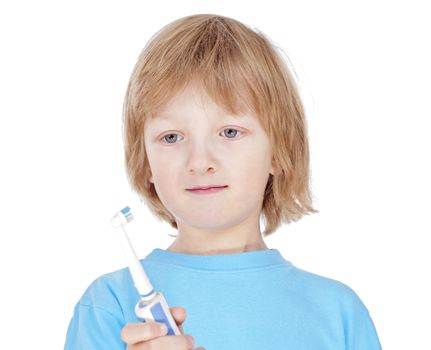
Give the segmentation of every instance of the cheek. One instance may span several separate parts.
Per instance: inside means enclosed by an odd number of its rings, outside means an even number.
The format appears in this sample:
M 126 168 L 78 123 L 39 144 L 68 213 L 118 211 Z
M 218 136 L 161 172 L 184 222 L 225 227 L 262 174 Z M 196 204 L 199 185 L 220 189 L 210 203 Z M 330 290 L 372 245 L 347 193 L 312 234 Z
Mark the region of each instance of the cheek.
M 148 153 L 148 159 L 151 171 L 152 177 L 153 182 L 160 186 L 164 186 L 172 182 L 173 180 L 172 174 L 176 174 L 178 171 L 178 164 L 176 164 L 175 159 L 168 158 L 159 156 L 161 155 L 156 153 Z
M 264 142 L 260 142 L 254 144 L 247 148 L 242 157 L 246 164 L 248 169 L 256 171 L 260 173 L 266 171 L 267 168 L 270 161 L 270 148 Z
M 169 161 L 164 162 L 163 160 L 158 160 L 153 168 L 153 174 L 154 178 L 160 182 L 166 183 L 173 179 L 172 175 L 177 173 L 176 166 L 175 162 Z
M 244 153 L 241 158 L 237 159 L 237 163 L 234 168 L 236 173 L 232 175 L 238 180 L 239 185 L 243 184 L 248 191 L 250 188 L 258 190 L 260 187 L 265 186 L 269 175 L 270 166 L 267 154 L 261 150 L 255 151 Z

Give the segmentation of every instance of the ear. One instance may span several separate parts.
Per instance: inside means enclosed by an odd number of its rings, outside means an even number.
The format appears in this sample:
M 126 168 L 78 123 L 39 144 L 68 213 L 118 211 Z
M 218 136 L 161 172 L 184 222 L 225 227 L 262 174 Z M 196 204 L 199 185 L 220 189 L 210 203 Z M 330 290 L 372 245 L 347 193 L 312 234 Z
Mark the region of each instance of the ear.
M 272 159 L 270 171 L 270 174 L 275 175 L 276 170 L 277 166 L 276 167 L 275 161 L 276 160 Z
M 154 183 L 151 170 L 149 167 L 147 170 L 147 176 L 148 180 L 150 183 Z

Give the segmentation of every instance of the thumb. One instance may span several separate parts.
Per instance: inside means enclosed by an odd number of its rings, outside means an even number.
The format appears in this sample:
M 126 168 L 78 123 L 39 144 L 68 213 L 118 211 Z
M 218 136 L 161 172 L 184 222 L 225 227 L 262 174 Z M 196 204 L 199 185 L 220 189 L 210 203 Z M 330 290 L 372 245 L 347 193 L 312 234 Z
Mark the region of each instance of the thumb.
M 181 332 L 182 333 L 183 333 L 183 329 L 182 324 L 185 320 L 186 316 L 186 312 L 185 308 L 179 307 L 172 307 L 171 306 L 170 311 L 173 317 Z

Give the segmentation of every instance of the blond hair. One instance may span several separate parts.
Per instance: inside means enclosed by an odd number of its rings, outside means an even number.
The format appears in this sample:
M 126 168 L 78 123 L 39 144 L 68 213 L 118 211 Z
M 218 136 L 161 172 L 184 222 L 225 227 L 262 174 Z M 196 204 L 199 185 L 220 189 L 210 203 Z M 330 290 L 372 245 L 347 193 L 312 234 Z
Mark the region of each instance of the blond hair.
M 298 221 L 304 214 L 319 212 L 312 208 L 310 184 L 309 151 L 305 114 L 298 90 L 287 66 L 266 37 L 236 20 L 224 16 L 209 14 L 197 14 L 178 19 L 165 26 L 151 38 L 141 53 L 130 77 L 123 108 L 124 122 L 125 161 L 127 174 L 132 187 L 144 200 L 153 214 L 178 229 L 175 219 L 160 201 L 153 184 L 149 182 L 150 170 L 144 144 L 144 123 L 150 118 L 191 80 L 198 79 L 208 95 L 221 107 L 235 115 L 249 108 L 254 112 L 270 140 L 277 171 L 274 175 L 270 174 L 265 190 L 261 213 L 265 224 L 264 236 L 270 235 L 284 222 Z

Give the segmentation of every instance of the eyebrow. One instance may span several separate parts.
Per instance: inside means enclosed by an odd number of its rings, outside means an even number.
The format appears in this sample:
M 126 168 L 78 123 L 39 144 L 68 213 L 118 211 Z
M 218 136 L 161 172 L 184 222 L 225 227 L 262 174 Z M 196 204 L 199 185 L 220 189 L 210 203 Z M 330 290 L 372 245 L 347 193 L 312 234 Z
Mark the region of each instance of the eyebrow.
M 252 117 L 250 115 L 246 114 L 235 115 L 231 114 L 223 114 L 221 118 L 224 119 L 231 119 L 229 118 L 238 119 L 252 119 Z M 172 116 L 168 115 L 156 115 L 151 119 L 155 120 L 160 119 L 171 121 L 176 121 Z
M 162 119 L 171 120 L 172 118 L 170 116 L 166 115 L 156 115 L 152 118 L 155 119 Z

